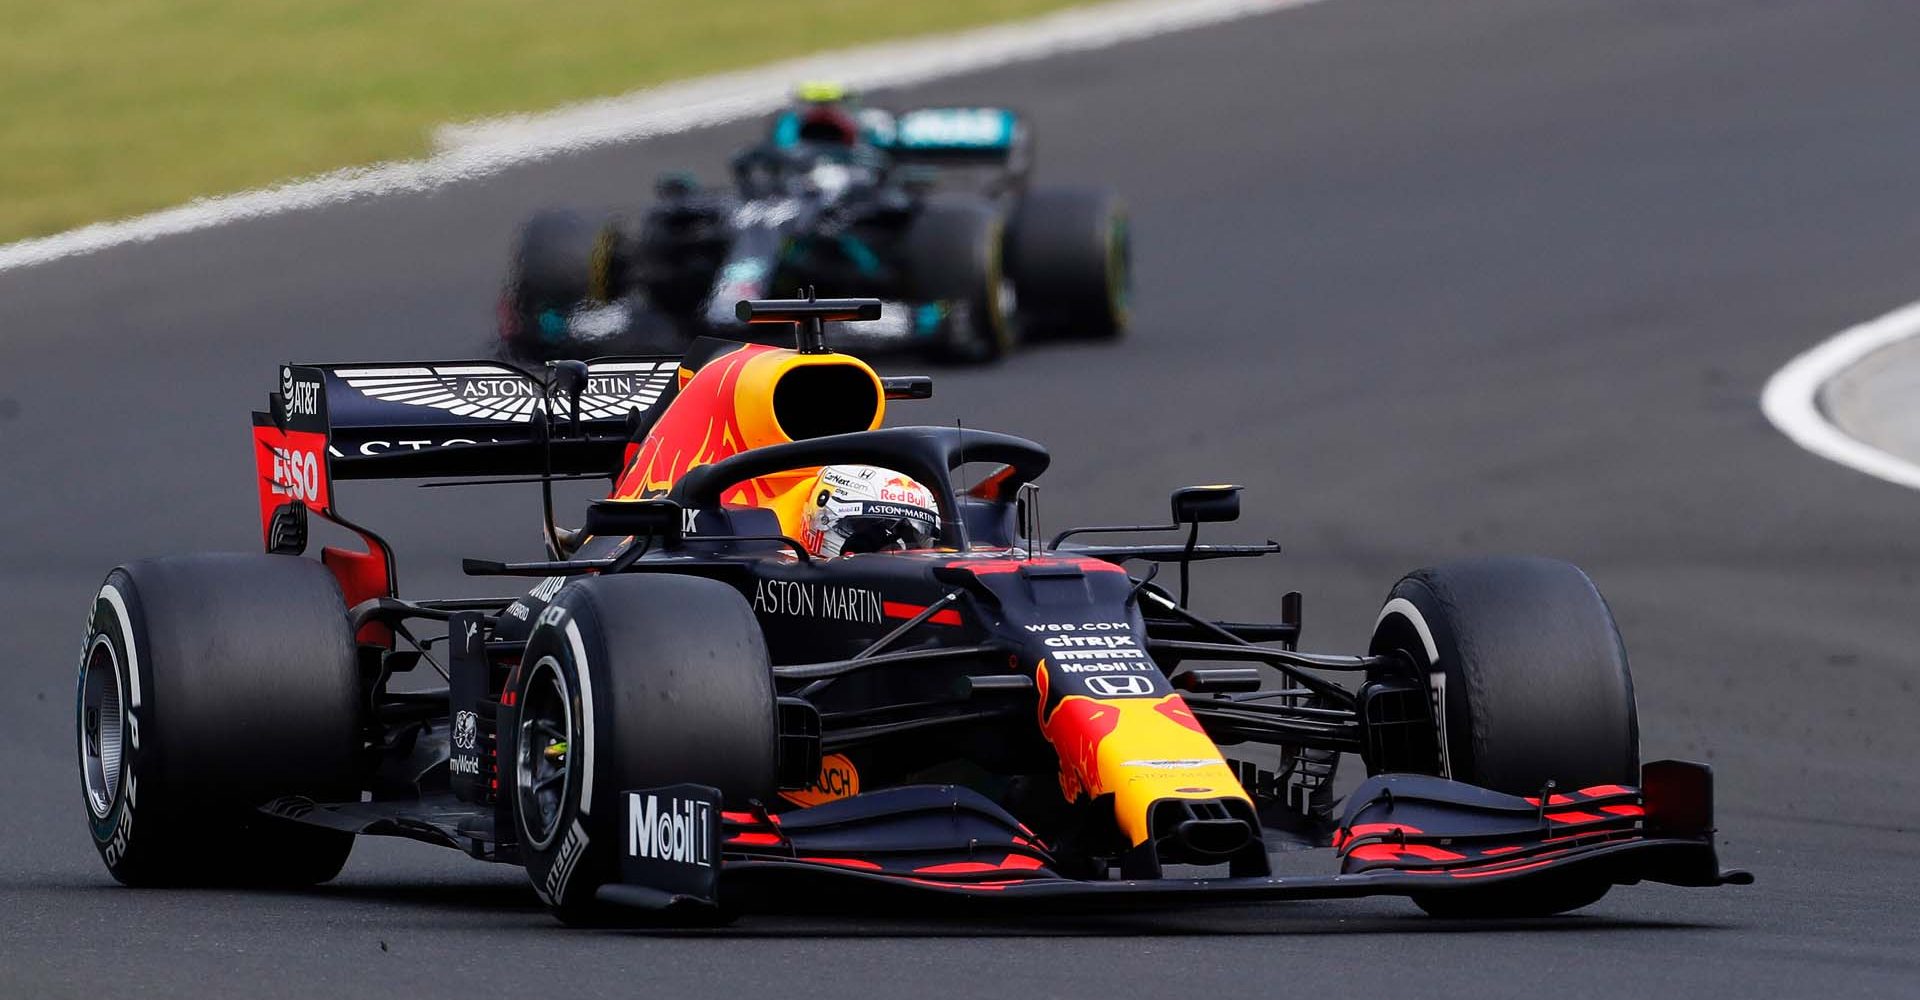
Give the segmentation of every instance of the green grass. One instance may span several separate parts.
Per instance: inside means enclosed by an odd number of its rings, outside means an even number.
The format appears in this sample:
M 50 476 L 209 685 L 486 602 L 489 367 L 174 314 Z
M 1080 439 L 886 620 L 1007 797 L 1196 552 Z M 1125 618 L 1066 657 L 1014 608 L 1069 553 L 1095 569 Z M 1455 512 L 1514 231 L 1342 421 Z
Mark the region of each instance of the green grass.
M 0 243 L 336 168 L 425 154 L 432 125 L 613 94 L 666 81 L 865 42 L 977 25 L 1074 5 L 1081 0 L 284 0 L 0 0 L 0 217 Z

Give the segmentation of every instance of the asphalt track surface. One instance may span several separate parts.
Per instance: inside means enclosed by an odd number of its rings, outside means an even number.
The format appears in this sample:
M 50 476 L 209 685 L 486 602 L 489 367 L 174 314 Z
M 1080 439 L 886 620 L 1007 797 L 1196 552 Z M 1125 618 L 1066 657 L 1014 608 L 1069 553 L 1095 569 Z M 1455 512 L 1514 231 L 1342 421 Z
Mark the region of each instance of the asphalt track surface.
M 1172 485 L 1228 479 L 1249 485 L 1242 535 L 1284 540 L 1282 560 L 1201 577 L 1200 596 L 1226 615 L 1266 612 L 1287 588 L 1306 591 L 1310 647 L 1354 648 L 1397 574 L 1436 559 L 1487 551 L 1542 552 L 1585 565 L 1614 605 L 1634 660 L 1646 755 L 1707 759 L 1719 772 L 1723 861 L 1757 871 L 1750 889 L 1624 888 L 1575 916 L 1500 926 L 1434 922 L 1396 899 L 979 922 L 898 914 L 762 916 L 723 932 L 676 935 L 564 931 L 542 914 L 521 875 L 414 844 L 365 841 L 338 883 L 306 893 L 132 892 L 112 885 L 84 836 L 72 745 L 73 671 L 85 604 L 107 568 L 138 555 L 256 544 L 245 420 L 285 359 L 407 359 L 480 349 L 511 226 L 538 204 L 629 204 L 659 169 L 717 164 L 753 130 L 734 126 L 529 167 L 470 186 L 261 221 L 0 276 L 0 594 L 13 625 L 0 635 L 5 796 L 0 809 L 0 994 L 25 997 L 115 990 L 143 995 L 1051 995 L 1910 996 L 1920 993 L 1920 837 L 1915 635 L 1920 497 L 1801 453 L 1763 420 L 1755 396 L 1770 371 L 1824 334 L 1912 299 L 1920 285 L 1919 6 L 1884 2 L 1685 0 L 1609 3 L 1338 0 L 1324 5 L 919 89 L 888 99 L 1016 103 L 1037 121 L 1045 178 L 1106 178 L 1131 196 L 1139 273 L 1138 332 L 1121 345 L 1035 349 L 992 371 L 941 373 L 937 400 L 895 410 L 894 422 L 964 420 L 1040 438 L 1056 450 L 1045 504 L 1050 520 L 1151 517 Z M 403 584 L 414 593 L 471 593 L 456 557 L 531 555 L 537 535 L 531 492 L 434 494 L 383 485 L 346 493 L 349 512 L 401 539 Z

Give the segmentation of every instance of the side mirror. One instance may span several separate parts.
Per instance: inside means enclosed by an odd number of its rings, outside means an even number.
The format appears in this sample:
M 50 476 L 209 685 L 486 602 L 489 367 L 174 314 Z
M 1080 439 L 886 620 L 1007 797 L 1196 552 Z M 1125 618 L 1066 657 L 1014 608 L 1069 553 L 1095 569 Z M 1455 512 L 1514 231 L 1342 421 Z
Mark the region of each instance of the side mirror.
M 605 537 L 635 536 L 640 537 L 650 536 L 660 539 L 664 547 L 677 547 L 684 538 L 684 509 L 676 502 L 662 498 L 636 500 L 600 499 L 589 503 L 583 530 L 586 534 Z
M 1186 486 L 1172 492 L 1171 500 L 1173 519 L 1176 524 L 1194 524 L 1206 522 L 1228 522 L 1237 520 L 1240 514 L 1240 493 L 1244 487 L 1237 485 Z

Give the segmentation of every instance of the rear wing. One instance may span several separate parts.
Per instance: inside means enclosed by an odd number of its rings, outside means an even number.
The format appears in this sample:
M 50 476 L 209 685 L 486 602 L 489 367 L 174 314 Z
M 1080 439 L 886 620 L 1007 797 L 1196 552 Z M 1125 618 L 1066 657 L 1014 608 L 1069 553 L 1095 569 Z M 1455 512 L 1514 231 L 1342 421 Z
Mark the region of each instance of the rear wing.
M 496 361 L 283 366 L 267 411 L 252 414 L 263 538 L 269 551 L 291 549 L 291 537 L 275 538 L 276 524 L 284 534 L 309 511 L 342 524 L 333 496 L 333 482 L 353 479 L 618 474 L 628 444 L 677 389 L 678 356 L 603 358 L 590 362 L 576 424 L 564 399 L 549 404 L 544 386 L 528 373 Z M 551 406 L 552 420 L 542 417 Z
M 871 141 L 901 163 L 996 167 L 1015 178 L 1024 178 L 1032 163 L 1030 134 L 1025 122 L 1012 109 L 949 107 L 916 109 L 895 114 L 864 112 L 861 119 Z

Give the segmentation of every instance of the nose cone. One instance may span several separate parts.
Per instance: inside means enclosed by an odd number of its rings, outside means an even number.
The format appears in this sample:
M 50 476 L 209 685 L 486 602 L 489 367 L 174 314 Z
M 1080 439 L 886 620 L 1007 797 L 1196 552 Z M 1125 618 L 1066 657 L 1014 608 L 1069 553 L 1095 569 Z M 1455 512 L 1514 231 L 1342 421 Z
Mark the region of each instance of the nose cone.
M 1076 695 L 1061 700 L 1048 717 L 1042 729 L 1060 757 L 1062 790 L 1068 800 L 1112 794 L 1118 827 L 1132 845 L 1141 845 L 1156 836 L 1149 813 L 1157 804 L 1190 800 L 1211 802 L 1232 798 L 1247 803 L 1247 815 L 1252 815 L 1251 805 L 1237 779 L 1177 693 L 1146 697 L 1102 699 Z M 1231 834 L 1196 828 L 1193 834 L 1201 844 L 1219 844 Z M 1180 819 L 1232 818 L 1195 814 Z M 1171 825 L 1162 833 L 1172 835 Z

